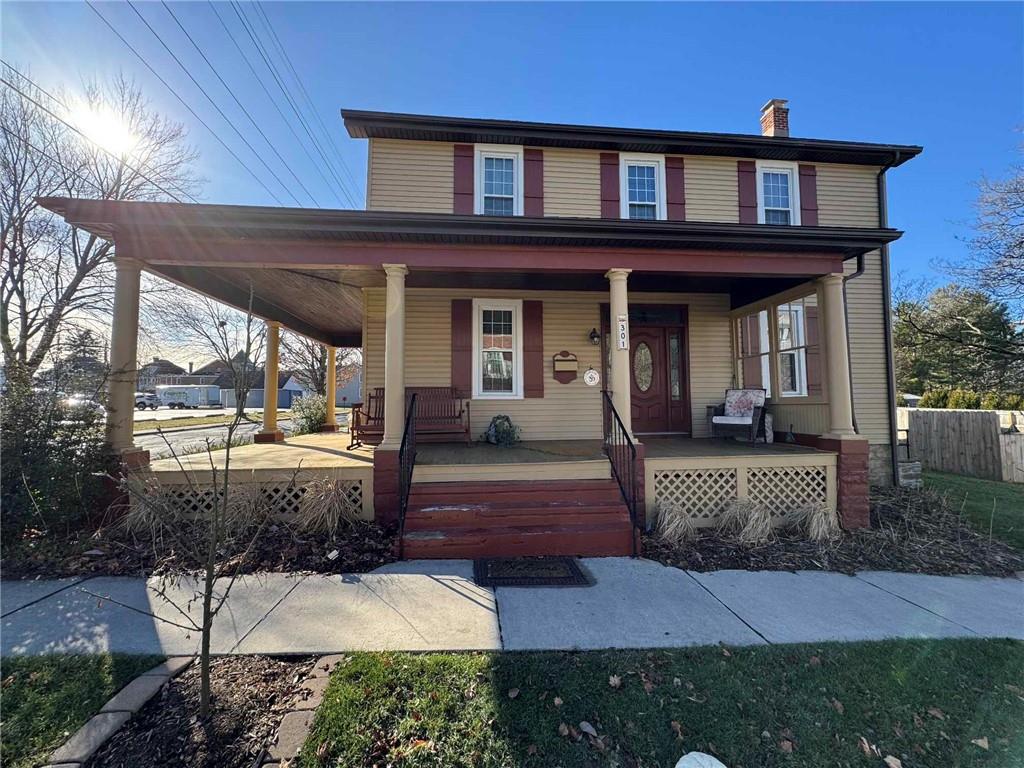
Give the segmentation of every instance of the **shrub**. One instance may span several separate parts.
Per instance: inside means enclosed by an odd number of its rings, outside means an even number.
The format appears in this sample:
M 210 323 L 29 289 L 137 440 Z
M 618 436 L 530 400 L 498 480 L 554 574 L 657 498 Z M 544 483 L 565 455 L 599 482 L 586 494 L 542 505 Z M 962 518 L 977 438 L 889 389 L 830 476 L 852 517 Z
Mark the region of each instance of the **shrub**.
M 896 397 L 896 405 L 899 407 L 907 407 L 907 402 L 903 393 L 898 393 Z
M 999 409 L 1002 398 L 998 393 L 992 392 L 987 392 L 982 396 L 980 405 L 981 409 L 988 410 L 995 410 Z
M 499 414 L 493 417 L 483 437 L 488 442 L 499 446 L 506 447 L 512 446 L 519 441 L 520 428 L 514 424 L 507 415 Z
M 1006 410 L 1024 410 L 1024 394 L 1004 394 L 1000 401 L 1000 408 Z
M 948 397 L 946 407 L 950 409 L 967 409 L 971 410 L 978 409 L 981 403 L 981 399 L 978 393 L 971 390 L 961 389 L 957 388 L 950 391 Z
M 0 534 L 5 544 L 17 541 L 30 529 L 65 535 L 82 527 L 89 519 L 104 511 L 110 500 L 110 486 L 107 478 L 116 468 L 116 463 L 104 440 L 102 414 L 87 408 L 68 409 L 55 392 L 42 392 L 22 386 L 11 386 L 2 399 L 0 465 L 0 506 L 3 510 Z
M 948 390 L 930 390 L 924 393 L 918 404 L 919 408 L 947 408 L 948 399 L 950 394 Z
M 291 406 L 293 430 L 293 434 L 298 435 L 315 433 L 320 431 L 326 421 L 327 403 L 326 397 L 318 394 L 304 396 L 294 401 Z

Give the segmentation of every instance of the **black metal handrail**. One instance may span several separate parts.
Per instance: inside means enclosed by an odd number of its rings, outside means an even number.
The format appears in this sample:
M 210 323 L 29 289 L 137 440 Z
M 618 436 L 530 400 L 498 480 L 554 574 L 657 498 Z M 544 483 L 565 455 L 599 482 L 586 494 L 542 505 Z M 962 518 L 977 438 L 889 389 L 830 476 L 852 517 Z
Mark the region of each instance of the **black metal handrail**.
M 416 455 L 416 418 L 417 394 L 413 393 L 408 403 L 402 439 L 399 451 L 399 508 L 398 531 L 399 553 L 400 558 L 404 556 L 404 530 L 406 514 Z
M 637 475 L 636 466 L 637 450 L 635 442 L 625 428 L 608 391 L 602 391 L 604 406 L 604 422 L 605 428 L 604 447 L 610 462 L 613 473 L 628 509 L 631 523 L 631 547 L 633 556 L 637 556 L 636 533 L 638 528 L 637 499 Z

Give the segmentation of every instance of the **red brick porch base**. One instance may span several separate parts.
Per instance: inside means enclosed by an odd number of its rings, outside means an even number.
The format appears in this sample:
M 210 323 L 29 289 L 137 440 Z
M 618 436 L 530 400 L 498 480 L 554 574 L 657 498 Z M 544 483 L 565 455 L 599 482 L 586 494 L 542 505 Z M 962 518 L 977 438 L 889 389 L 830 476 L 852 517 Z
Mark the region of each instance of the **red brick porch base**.
M 130 470 L 140 469 L 149 466 L 150 462 L 150 452 L 144 449 L 132 448 L 121 453 L 121 463 L 125 469 Z
M 320 433 L 334 433 L 339 431 L 339 426 L 336 424 L 331 425 L 325 424 L 320 427 Z
M 869 444 L 866 438 L 858 438 L 841 440 L 814 435 L 796 434 L 796 443 L 837 453 L 837 504 L 842 526 L 848 530 L 870 526 L 869 481 Z M 775 432 L 776 440 L 784 439 L 785 433 Z
M 645 492 L 646 488 L 645 457 L 645 446 L 641 443 L 636 443 L 637 452 L 636 457 L 636 486 L 637 524 L 641 530 L 646 530 L 646 507 Z
M 284 435 L 282 431 L 278 430 L 278 431 L 271 433 L 257 432 L 254 437 L 254 442 L 258 444 L 265 443 L 275 443 L 284 441 Z
M 376 448 L 373 455 L 373 478 L 374 512 L 375 521 L 380 525 L 387 526 L 396 524 L 398 520 L 399 506 L 399 452 L 383 450 Z

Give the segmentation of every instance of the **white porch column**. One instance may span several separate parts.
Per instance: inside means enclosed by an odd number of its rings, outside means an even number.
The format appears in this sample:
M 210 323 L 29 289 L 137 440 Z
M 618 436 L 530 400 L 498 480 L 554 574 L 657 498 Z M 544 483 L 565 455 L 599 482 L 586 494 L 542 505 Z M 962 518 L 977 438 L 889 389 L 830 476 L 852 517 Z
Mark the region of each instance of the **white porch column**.
M 384 379 L 385 393 L 384 434 L 379 448 L 384 451 L 391 450 L 397 451 L 400 447 L 404 428 L 405 414 L 405 279 L 409 269 L 403 264 L 383 264 L 386 280 L 385 349 L 385 375 Z
M 818 279 L 822 287 L 824 330 L 823 334 L 826 344 L 827 370 L 828 378 L 829 430 L 826 436 L 839 439 L 857 436 L 853 424 L 852 392 L 850 382 L 850 370 L 842 274 L 833 274 Z
M 336 347 L 329 345 L 326 350 L 326 416 L 322 431 L 327 432 L 333 432 L 337 431 L 336 411 Z
M 615 268 L 608 271 L 605 275 L 610 284 L 611 374 L 609 384 L 613 404 L 627 432 L 632 436 L 631 415 L 630 351 L 629 344 L 627 280 L 631 270 Z M 618 336 L 620 318 L 626 321 L 626 337 L 625 348 L 621 348 Z
M 275 321 L 266 321 L 266 343 L 263 418 L 263 426 L 261 430 L 254 438 L 255 442 L 263 443 L 270 442 L 279 442 L 283 440 L 283 434 L 278 428 L 278 409 L 277 405 L 278 389 L 279 357 L 280 323 Z
M 141 462 L 125 459 L 131 463 L 147 463 L 148 453 L 137 450 L 133 441 L 135 393 L 138 372 L 137 349 L 141 263 L 130 258 L 116 257 L 115 262 L 115 284 L 110 353 L 110 368 L 108 394 L 108 409 L 106 419 L 106 440 L 117 454 L 146 454 Z

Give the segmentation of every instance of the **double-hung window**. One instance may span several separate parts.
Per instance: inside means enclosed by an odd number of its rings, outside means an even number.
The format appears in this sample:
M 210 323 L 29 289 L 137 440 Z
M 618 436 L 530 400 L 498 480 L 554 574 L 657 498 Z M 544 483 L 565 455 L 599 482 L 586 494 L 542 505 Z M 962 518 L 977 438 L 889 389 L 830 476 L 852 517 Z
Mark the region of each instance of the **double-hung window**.
M 473 301 L 474 332 L 473 397 L 484 399 L 516 399 L 523 397 L 522 346 L 522 302 L 517 300 L 489 300 L 479 299 Z
M 513 216 L 522 215 L 523 207 L 523 189 L 522 185 L 523 163 L 523 153 L 521 147 L 499 145 L 477 145 L 475 149 L 475 213 L 494 216 Z
M 785 225 L 799 225 L 799 207 L 796 165 L 781 163 L 759 163 L 757 167 L 757 187 L 759 222 L 764 224 Z
M 620 161 L 620 185 L 621 217 L 636 220 L 657 220 L 665 218 L 665 170 L 663 157 L 658 155 L 622 155 Z
M 813 294 L 776 306 L 776 320 L 778 339 L 778 360 L 781 397 L 791 397 L 821 395 L 821 367 L 818 334 L 817 296 Z

